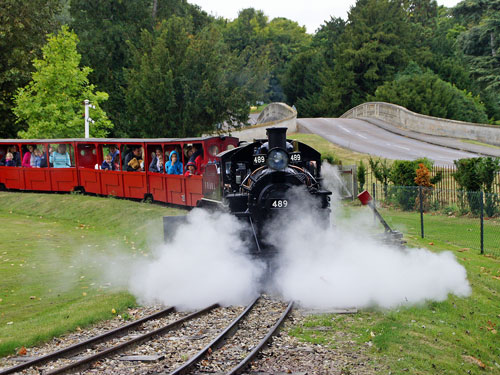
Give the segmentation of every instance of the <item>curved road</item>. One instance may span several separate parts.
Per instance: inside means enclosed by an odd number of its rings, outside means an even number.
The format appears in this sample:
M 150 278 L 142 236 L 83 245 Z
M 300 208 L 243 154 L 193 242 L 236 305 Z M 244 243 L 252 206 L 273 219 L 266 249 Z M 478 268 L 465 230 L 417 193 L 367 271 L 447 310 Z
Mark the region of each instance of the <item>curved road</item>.
M 358 152 L 377 156 L 390 159 L 414 160 L 418 158 L 425 157 L 433 160 L 436 165 L 453 165 L 453 161 L 457 159 L 482 156 L 471 152 L 461 151 L 428 143 L 396 134 L 366 121 L 358 119 L 330 118 L 304 118 L 296 120 L 300 131 L 317 134 L 329 141 L 342 147 Z

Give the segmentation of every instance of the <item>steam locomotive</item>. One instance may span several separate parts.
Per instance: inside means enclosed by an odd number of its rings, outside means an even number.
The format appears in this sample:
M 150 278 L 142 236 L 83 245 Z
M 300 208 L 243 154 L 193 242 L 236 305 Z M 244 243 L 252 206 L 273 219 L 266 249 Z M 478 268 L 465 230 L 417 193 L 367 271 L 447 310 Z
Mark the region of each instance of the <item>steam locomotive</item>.
M 286 138 L 287 128 L 267 128 L 267 139 L 260 139 L 223 152 L 217 155 L 218 163 L 212 166 L 219 179 L 218 183 L 219 189 L 211 196 L 206 196 L 200 200 L 198 206 L 210 209 L 218 209 L 231 213 L 241 220 L 247 222 L 248 236 L 256 246 L 250 252 L 259 257 L 270 257 L 276 251 L 265 242 L 263 233 L 266 225 L 272 218 L 280 214 L 286 214 L 303 199 L 303 193 L 311 199 L 306 204 L 313 205 L 317 212 L 324 216 L 324 222 L 329 222 L 331 192 L 322 187 L 321 168 L 321 154 L 306 144 Z M 185 220 L 178 217 L 164 218 L 165 237 L 171 236 L 176 227 Z M 212 174 L 209 167 L 205 174 Z

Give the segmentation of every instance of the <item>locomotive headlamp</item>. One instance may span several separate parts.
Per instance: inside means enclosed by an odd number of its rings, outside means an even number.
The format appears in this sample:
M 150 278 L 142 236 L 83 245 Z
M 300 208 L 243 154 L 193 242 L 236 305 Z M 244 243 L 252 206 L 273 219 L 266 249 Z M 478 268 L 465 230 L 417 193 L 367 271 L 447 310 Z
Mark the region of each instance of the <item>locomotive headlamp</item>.
M 274 149 L 269 152 L 268 157 L 268 166 L 272 169 L 277 170 L 281 170 L 285 169 L 288 165 L 288 153 L 281 149 Z

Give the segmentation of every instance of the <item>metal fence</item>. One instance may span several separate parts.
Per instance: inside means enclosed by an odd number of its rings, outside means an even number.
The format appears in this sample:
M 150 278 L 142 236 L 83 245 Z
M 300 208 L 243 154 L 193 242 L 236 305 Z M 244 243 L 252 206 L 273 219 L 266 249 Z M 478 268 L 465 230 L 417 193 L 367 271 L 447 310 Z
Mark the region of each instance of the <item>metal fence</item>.
M 442 176 L 441 181 L 437 183 L 434 187 L 442 192 L 442 198 L 449 202 L 457 203 L 460 198 L 458 194 L 460 187 L 453 176 L 457 169 L 453 166 L 434 166 L 431 170 L 431 176 L 433 177 L 439 174 Z M 370 169 L 366 176 L 366 187 L 371 187 L 373 183 L 380 184 L 376 179 L 373 172 Z M 500 194 L 500 173 L 497 173 L 494 179 L 492 193 Z
M 430 240 L 447 242 L 460 247 L 465 251 L 473 249 L 488 254 L 500 255 L 500 195 L 496 193 L 470 192 L 459 190 L 448 190 L 436 188 L 426 188 L 415 186 L 404 186 L 384 185 L 373 183 L 368 187 L 373 197 L 382 208 L 396 208 L 401 211 L 401 215 L 393 215 L 394 224 L 403 226 L 403 231 L 409 232 Z

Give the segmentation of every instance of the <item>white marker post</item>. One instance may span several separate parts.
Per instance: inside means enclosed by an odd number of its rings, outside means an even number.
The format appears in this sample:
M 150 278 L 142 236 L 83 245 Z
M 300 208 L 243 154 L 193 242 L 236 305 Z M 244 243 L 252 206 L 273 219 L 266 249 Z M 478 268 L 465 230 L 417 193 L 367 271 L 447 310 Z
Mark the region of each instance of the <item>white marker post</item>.
M 84 99 L 85 111 L 85 138 L 89 138 L 90 137 L 89 126 L 90 123 L 94 123 L 95 121 L 90 118 L 89 113 L 89 108 L 95 109 L 95 106 L 90 104 L 90 101 L 86 99 L 85 101 Z

